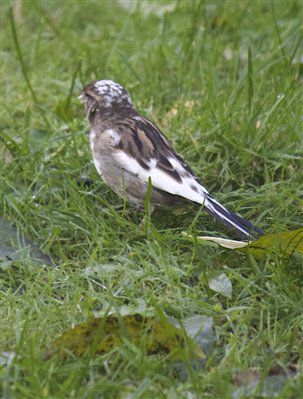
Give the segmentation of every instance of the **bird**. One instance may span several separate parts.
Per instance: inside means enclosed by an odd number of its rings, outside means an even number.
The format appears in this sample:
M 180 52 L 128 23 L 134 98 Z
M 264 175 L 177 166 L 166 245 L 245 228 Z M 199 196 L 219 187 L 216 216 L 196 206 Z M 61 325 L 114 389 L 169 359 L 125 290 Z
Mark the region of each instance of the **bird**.
M 103 180 L 119 197 L 126 198 L 127 202 L 139 209 L 145 209 L 146 197 L 150 185 L 150 206 L 151 214 L 156 209 L 161 207 L 169 210 L 191 204 L 197 204 L 216 219 L 248 240 L 255 236 L 263 235 L 264 231 L 249 221 L 230 211 L 211 196 L 195 173 L 182 157 L 174 149 L 172 144 L 155 124 L 140 114 L 136 109 L 129 94 L 118 82 L 106 80 L 97 80 L 84 86 L 78 99 L 84 104 L 85 111 L 90 127 L 89 140 L 94 164 L 97 171 Z

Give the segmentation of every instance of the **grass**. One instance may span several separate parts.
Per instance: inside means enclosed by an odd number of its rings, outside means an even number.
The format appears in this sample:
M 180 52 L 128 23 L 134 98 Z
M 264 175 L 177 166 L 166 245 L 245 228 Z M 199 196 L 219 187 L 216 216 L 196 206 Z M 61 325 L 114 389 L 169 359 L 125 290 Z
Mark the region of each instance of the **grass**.
M 270 232 L 298 228 L 302 222 L 302 112 L 301 22 L 299 1 L 225 2 L 180 1 L 167 3 L 171 8 L 163 14 L 163 3 L 139 3 L 130 11 L 117 2 L 6 1 L 1 4 L 2 95 L 1 113 L 2 147 L 1 206 L 5 219 L 52 256 L 58 267 L 40 267 L 28 261 L 16 262 L 1 271 L 1 351 L 16 353 L 13 362 L 1 369 L 3 398 L 231 398 L 236 388 L 233 382 L 236 372 L 253 370 L 265 377 L 272 367 L 278 365 L 286 370 L 302 368 L 302 257 L 284 258 L 274 253 L 262 260 L 185 240 L 181 233 L 233 235 L 203 213 L 193 224 L 196 210 L 157 214 L 146 231 L 139 226 L 143 214 L 128 207 L 120 209 L 121 201 L 102 183 L 93 166 L 87 138 L 88 127 L 81 104 L 76 100 L 82 86 L 94 79 L 110 78 L 124 85 L 140 111 L 159 125 L 218 200 Z M 169 316 L 182 320 L 194 315 L 212 317 L 215 341 L 204 368 L 194 368 L 189 361 L 181 374 L 161 357 L 149 357 L 142 351 L 124 347 L 104 356 L 43 362 L 42 353 L 60 333 L 110 306 L 115 309 L 144 309 L 153 312 L 158 306 Z M 228 299 L 210 289 L 208 283 L 212 275 L 226 273 L 232 284 L 232 298 Z M 302 390 L 302 378 L 287 379 L 279 398 L 300 397 Z M 92 179 L 92 185 L 81 184 L 84 176 Z

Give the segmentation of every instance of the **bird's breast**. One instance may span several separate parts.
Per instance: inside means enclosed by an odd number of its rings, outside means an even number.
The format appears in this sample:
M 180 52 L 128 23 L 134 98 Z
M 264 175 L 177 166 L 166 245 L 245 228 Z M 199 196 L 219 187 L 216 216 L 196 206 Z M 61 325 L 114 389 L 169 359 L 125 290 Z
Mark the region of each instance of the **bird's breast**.
M 93 130 L 91 130 L 90 133 L 90 148 L 93 153 L 94 149 L 94 148 L 96 136 L 96 132 Z
M 99 132 L 94 129 L 92 129 L 90 133 L 90 147 L 93 154 L 94 154 L 94 152 L 107 154 L 119 145 L 121 138 L 121 134 L 114 129 L 107 129 L 100 132 Z

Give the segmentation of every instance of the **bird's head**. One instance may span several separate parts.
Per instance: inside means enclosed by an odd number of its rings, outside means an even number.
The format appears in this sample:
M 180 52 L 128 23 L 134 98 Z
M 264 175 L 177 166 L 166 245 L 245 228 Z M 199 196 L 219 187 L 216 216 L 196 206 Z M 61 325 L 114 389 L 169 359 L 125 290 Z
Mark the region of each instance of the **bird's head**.
M 85 110 L 88 118 L 92 118 L 96 113 L 100 113 L 101 115 L 105 113 L 111 113 L 119 109 L 125 109 L 129 108 L 133 109 L 133 105 L 130 97 L 126 90 L 119 84 L 113 81 L 109 80 L 99 80 L 86 85 L 83 89 L 81 94 L 78 98 L 84 103 Z

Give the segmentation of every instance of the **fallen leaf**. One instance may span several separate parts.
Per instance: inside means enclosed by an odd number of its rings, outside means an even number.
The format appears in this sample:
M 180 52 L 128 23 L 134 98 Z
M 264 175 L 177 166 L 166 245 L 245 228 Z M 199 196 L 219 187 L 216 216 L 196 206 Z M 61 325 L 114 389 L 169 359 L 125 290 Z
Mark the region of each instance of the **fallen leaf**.
M 188 336 L 194 340 L 202 350 L 204 352 L 207 354 L 210 354 L 212 350 L 213 344 L 215 340 L 213 328 L 213 320 L 211 317 L 207 317 L 199 315 L 195 315 L 187 318 L 182 321 L 182 324 Z
M 209 283 L 209 288 L 210 288 L 214 291 L 226 297 L 231 298 L 232 294 L 232 285 L 229 279 L 226 275 L 225 273 L 222 273 L 217 276 L 210 279 Z
M 243 386 L 245 386 L 249 384 L 256 383 L 260 380 L 260 373 L 257 371 L 251 370 L 247 370 L 249 371 L 239 371 L 234 375 L 233 380 L 236 385 L 240 387 Z
M 282 368 L 278 372 L 274 370 L 270 370 L 268 375 L 264 378 L 259 372 L 253 370 L 241 371 L 237 372 L 233 378 L 234 382 L 237 387 L 233 392 L 232 398 L 235 399 L 250 398 L 254 397 L 263 398 L 276 398 L 280 396 L 288 379 L 296 377 L 296 373 L 290 371 L 287 374 Z
M 176 360 L 186 359 L 189 351 L 194 357 L 205 358 L 204 354 L 197 344 L 185 334 L 184 330 L 177 328 L 169 323 L 164 317 L 157 319 L 153 317 L 147 317 L 137 314 L 122 316 L 112 315 L 101 318 L 95 318 L 87 321 L 65 332 L 57 339 L 53 342 L 51 346 L 45 353 L 45 359 L 49 359 L 55 354 L 65 355 L 71 353 L 78 357 L 83 355 L 87 352 L 93 354 L 105 354 L 116 348 L 121 347 L 126 340 L 137 346 L 143 347 L 148 355 L 157 354 L 166 354 L 170 358 Z
M 239 241 L 221 238 L 220 237 L 200 236 L 196 238 L 202 241 L 209 241 L 214 242 L 225 248 L 232 249 L 237 249 L 246 247 L 249 243 L 244 241 Z
M 0 217 L 0 266 L 3 268 L 8 266 L 15 261 L 21 261 L 27 258 L 39 263 L 53 265 L 53 264 L 49 256 L 41 252 L 41 251 L 37 245 L 31 241 L 25 238 L 22 233 L 17 230 L 6 221 Z
M 290 255 L 294 252 L 298 253 L 303 254 L 303 228 L 295 230 L 275 233 L 265 235 L 261 237 L 257 240 L 250 243 L 247 248 L 252 253 L 256 255 L 263 255 L 266 253 L 273 252 L 277 250 L 281 251 L 284 255 Z

